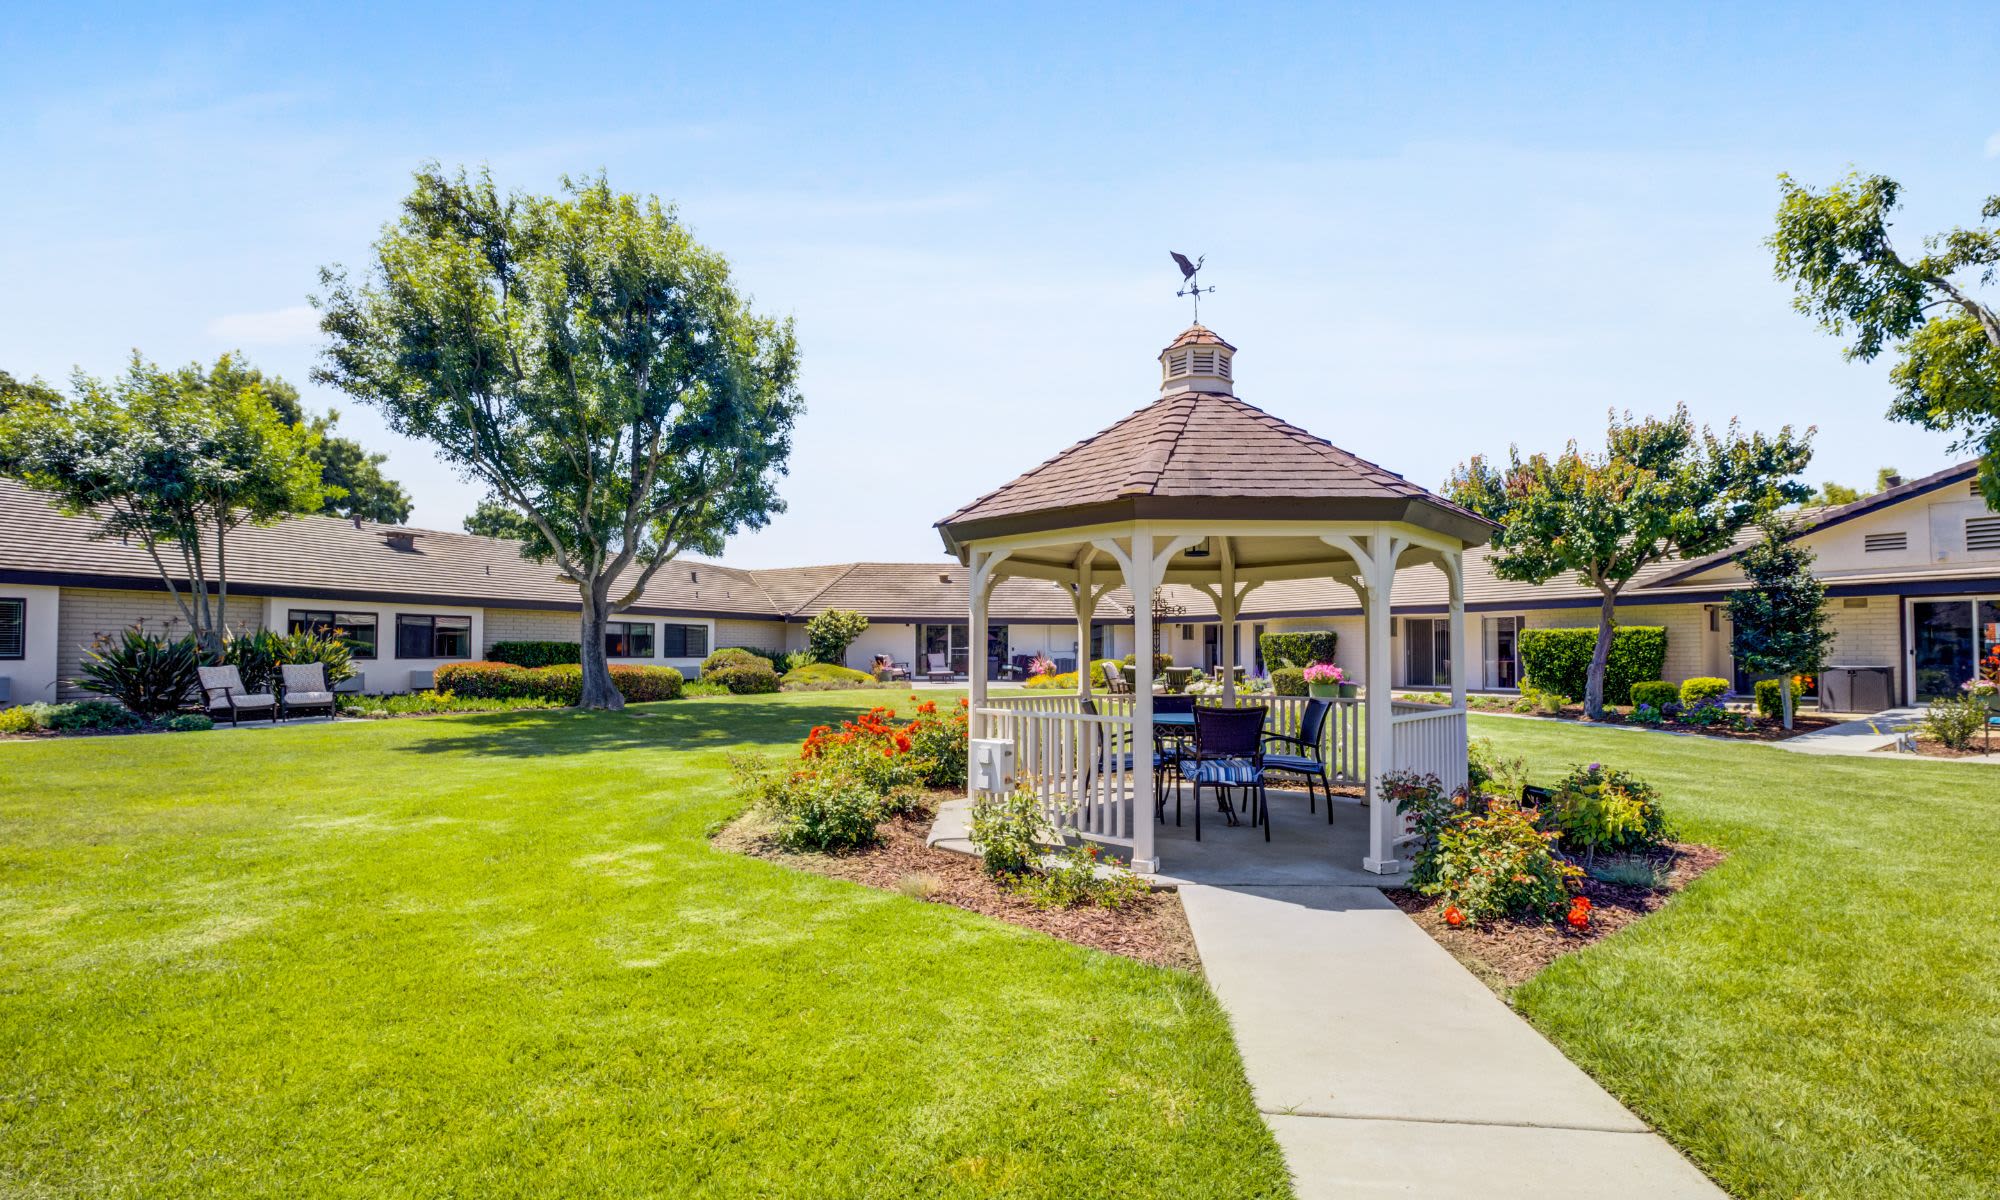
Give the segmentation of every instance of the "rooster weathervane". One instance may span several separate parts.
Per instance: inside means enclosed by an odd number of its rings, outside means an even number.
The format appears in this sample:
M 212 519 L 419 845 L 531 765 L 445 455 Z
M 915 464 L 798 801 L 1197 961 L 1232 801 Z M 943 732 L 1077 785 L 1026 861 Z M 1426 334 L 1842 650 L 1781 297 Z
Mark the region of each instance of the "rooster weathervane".
M 1211 293 L 1216 289 L 1212 286 L 1204 287 L 1198 285 L 1198 273 L 1205 261 L 1205 255 L 1190 261 L 1183 253 L 1170 251 L 1171 256 L 1181 271 L 1183 278 L 1183 287 L 1175 293 L 1177 297 L 1193 297 L 1195 323 L 1199 324 L 1199 299 L 1202 294 Z

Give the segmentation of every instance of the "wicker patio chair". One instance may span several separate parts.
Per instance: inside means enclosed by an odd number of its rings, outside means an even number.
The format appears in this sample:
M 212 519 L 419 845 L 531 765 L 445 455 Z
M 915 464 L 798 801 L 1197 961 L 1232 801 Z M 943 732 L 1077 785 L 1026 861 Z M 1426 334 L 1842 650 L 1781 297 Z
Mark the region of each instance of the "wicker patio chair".
M 283 692 L 280 704 L 282 715 L 288 717 L 298 712 L 324 710 L 330 721 L 334 719 L 337 707 L 334 693 L 326 683 L 324 664 L 316 662 L 308 664 L 288 664 L 281 667 Z

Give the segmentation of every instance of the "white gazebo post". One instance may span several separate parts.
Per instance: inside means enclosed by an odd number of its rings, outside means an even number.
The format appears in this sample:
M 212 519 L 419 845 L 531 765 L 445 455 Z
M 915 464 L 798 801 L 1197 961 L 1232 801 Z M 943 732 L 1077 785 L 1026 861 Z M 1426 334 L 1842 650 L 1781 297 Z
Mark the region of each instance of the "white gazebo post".
M 975 551 L 968 574 L 969 598 L 968 643 L 968 737 L 976 739 L 985 736 L 984 723 L 981 713 L 987 702 L 987 639 L 989 602 L 992 591 L 999 577 L 995 569 L 1007 556 L 1007 551 Z
M 1407 542 L 1379 527 L 1373 534 L 1354 538 L 1339 534 L 1324 535 L 1323 541 L 1347 552 L 1358 568 L 1365 632 L 1365 753 L 1370 821 L 1368 848 L 1362 866 L 1372 873 L 1391 874 L 1401 869 L 1396 848 L 1403 822 L 1383 795 L 1382 779 L 1400 765 L 1394 761 L 1394 714 L 1392 704 L 1392 595 L 1397 563 Z
M 1152 593 L 1158 582 L 1153 555 L 1153 536 L 1150 531 L 1134 531 L 1126 567 L 1126 583 L 1133 601 L 1135 678 L 1134 685 L 1132 740 L 1132 870 L 1150 874 L 1159 870 L 1154 838 L 1152 750 L 1153 720 Z
M 1094 665 L 1092 661 L 1091 633 L 1100 593 L 1094 589 L 1092 562 L 1096 552 L 1095 547 L 1087 545 L 1076 556 L 1076 590 L 1073 598 L 1077 625 L 1078 669 L 1078 696 L 1087 701 L 1092 694 Z
M 1467 654 L 1465 625 L 1462 551 L 1451 551 L 1444 554 L 1442 564 L 1448 581 L 1449 595 L 1449 653 L 1451 664 L 1451 706 L 1462 711 L 1466 705 L 1467 682 L 1471 664 Z

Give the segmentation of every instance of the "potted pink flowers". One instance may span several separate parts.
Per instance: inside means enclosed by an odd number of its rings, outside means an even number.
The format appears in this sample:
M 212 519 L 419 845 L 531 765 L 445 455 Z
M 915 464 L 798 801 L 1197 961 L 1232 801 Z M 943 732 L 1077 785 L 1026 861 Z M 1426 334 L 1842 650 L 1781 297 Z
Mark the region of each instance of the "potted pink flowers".
M 1332 663 L 1318 663 L 1305 666 L 1303 674 L 1310 695 L 1319 698 L 1352 697 L 1358 693 L 1357 685 L 1348 683 L 1341 668 Z

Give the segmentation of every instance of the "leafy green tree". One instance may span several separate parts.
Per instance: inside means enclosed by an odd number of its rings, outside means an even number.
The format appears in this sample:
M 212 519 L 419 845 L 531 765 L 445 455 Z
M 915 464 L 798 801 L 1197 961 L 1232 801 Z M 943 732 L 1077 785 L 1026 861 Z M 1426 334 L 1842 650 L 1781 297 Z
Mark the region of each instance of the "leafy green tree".
M 1864 497 L 1859 489 L 1831 481 L 1822 482 L 1818 491 L 1811 499 L 1812 503 L 1822 506 L 1839 506 L 1855 502 Z
M 1793 728 L 1793 677 L 1798 673 L 1819 673 L 1835 636 L 1825 609 L 1826 587 L 1812 572 L 1814 553 L 1791 539 L 1782 524 L 1767 521 L 1762 539 L 1738 555 L 1749 586 L 1732 593 L 1726 603 L 1733 627 L 1732 646 L 1734 656 L 1755 674 L 1779 673 L 1784 729 Z
M 331 515 L 395 524 L 408 521 L 412 501 L 401 486 L 381 473 L 387 455 L 365 451 L 357 441 L 333 435 L 340 415 L 334 410 L 318 416 L 306 411 L 295 388 L 280 377 L 266 376 L 228 356 L 210 373 L 213 379 L 227 369 L 237 385 L 258 387 L 288 423 L 309 428 L 319 437 L 316 454 L 329 498 L 322 510 Z M 216 377 L 218 386 L 226 382 Z
M 1896 393 L 1888 414 L 1897 420 L 1959 435 L 1954 450 L 1975 449 L 1981 455 L 1980 482 L 1988 502 L 2000 508 L 2000 311 L 1976 289 L 1992 286 L 2000 275 L 2000 228 L 1958 228 L 1922 239 L 1923 255 L 1908 259 L 1890 242 L 1889 219 L 1899 202 L 1900 185 L 1885 177 L 1852 175 L 1819 192 L 1780 176 L 1781 200 L 1769 245 L 1775 253 L 1777 276 L 1795 285 L 1795 306 L 1835 335 L 1854 339 L 1843 353 L 1852 360 L 1871 361 L 1888 348 L 1898 357 L 1889 374 Z M 1985 222 L 2000 220 L 2000 194 L 1986 199 L 1980 214 Z
M 806 626 L 809 651 L 814 661 L 843 666 L 847 650 L 869 626 L 868 618 L 854 610 L 827 609 L 809 619 Z
M 521 541 L 528 541 L 535 531 L 532 524 L 516 510 L 503 503 L 487 498 L 480 501 L 472 514 L 468 515 L 463 523 L 466 532 L 480 536 Z
M 1617 595 L 1645 568 L 1670 557 L 1696 557 L 1725 549 L 1744 527 L 1784 502 L 1801 502 L 1812 493 L 1793 479 L 1809 462 L 1811 430 L 1796 436 L 1788 425 L 1774 437 L 1741 434 L 1733 421 L 1720 438 L 1705 428 L 1697 432 L 1683 406 L 1667 419 L 1612 416 L 1603 455 L 1582 454 L 1572 441 L 1559 456 L 1534 455 L 1524 460 L 1515 448 L 1504 471 L 1478 455 L 1456 469 L 1446 486 L 1451 499 L 1498 522 L 1491 565 L 1501 578 L 1540 584 L 1566 573 L 1601 596 L 1598 634 L 1586 681 L 1585 710 L 1595 717 L 1603 712 L 1605 669 L 1613 640 Z
M 524 554 L 554 564 L 579 589 L 584 707 L 622 708 L 604 653 L 604 623 L 638 598 L 655 571 L 683 551 L 718 554 L 731 532 L 761 526 L 783 505 L 776 492 L 798 411 L 797 352 L 791 324 L 755 314 L 735 288 L 725 258 L 700 244 L 659 199 L 614 192 L 603 176 L 565 181 L 563 195 L 501 194 L 486 173 L 447 175 L 433 163 L 421 169 L 397 219 L 380 235 L 365 279 L 352 283 L 338 267 L 322 271 L 322 327 L 332 339 L 316 377 L 379 409 L 396 432 L 431 441 L 441 456 L 529 526 Z
M 286 421 L 258 387 L 242 382 L 226 356 L 212 373 L 197 364 L 175 370 L 162 369 L 135 354 L 125 375 L 107 383 L 78 372 L 68 397 L 47 389 L 0 412 L 0 471 L 53 494 L 64 512 L 99 518 L 99 536 L 129 539 L 144 548 L 192 632 L 209 654 L 219 650 L 228 594 L 227 543 L 229 533 L 246 523 L 269 524 L 290 513 L 317 511 L 326 496 L 316 455 L 317 433 Z

